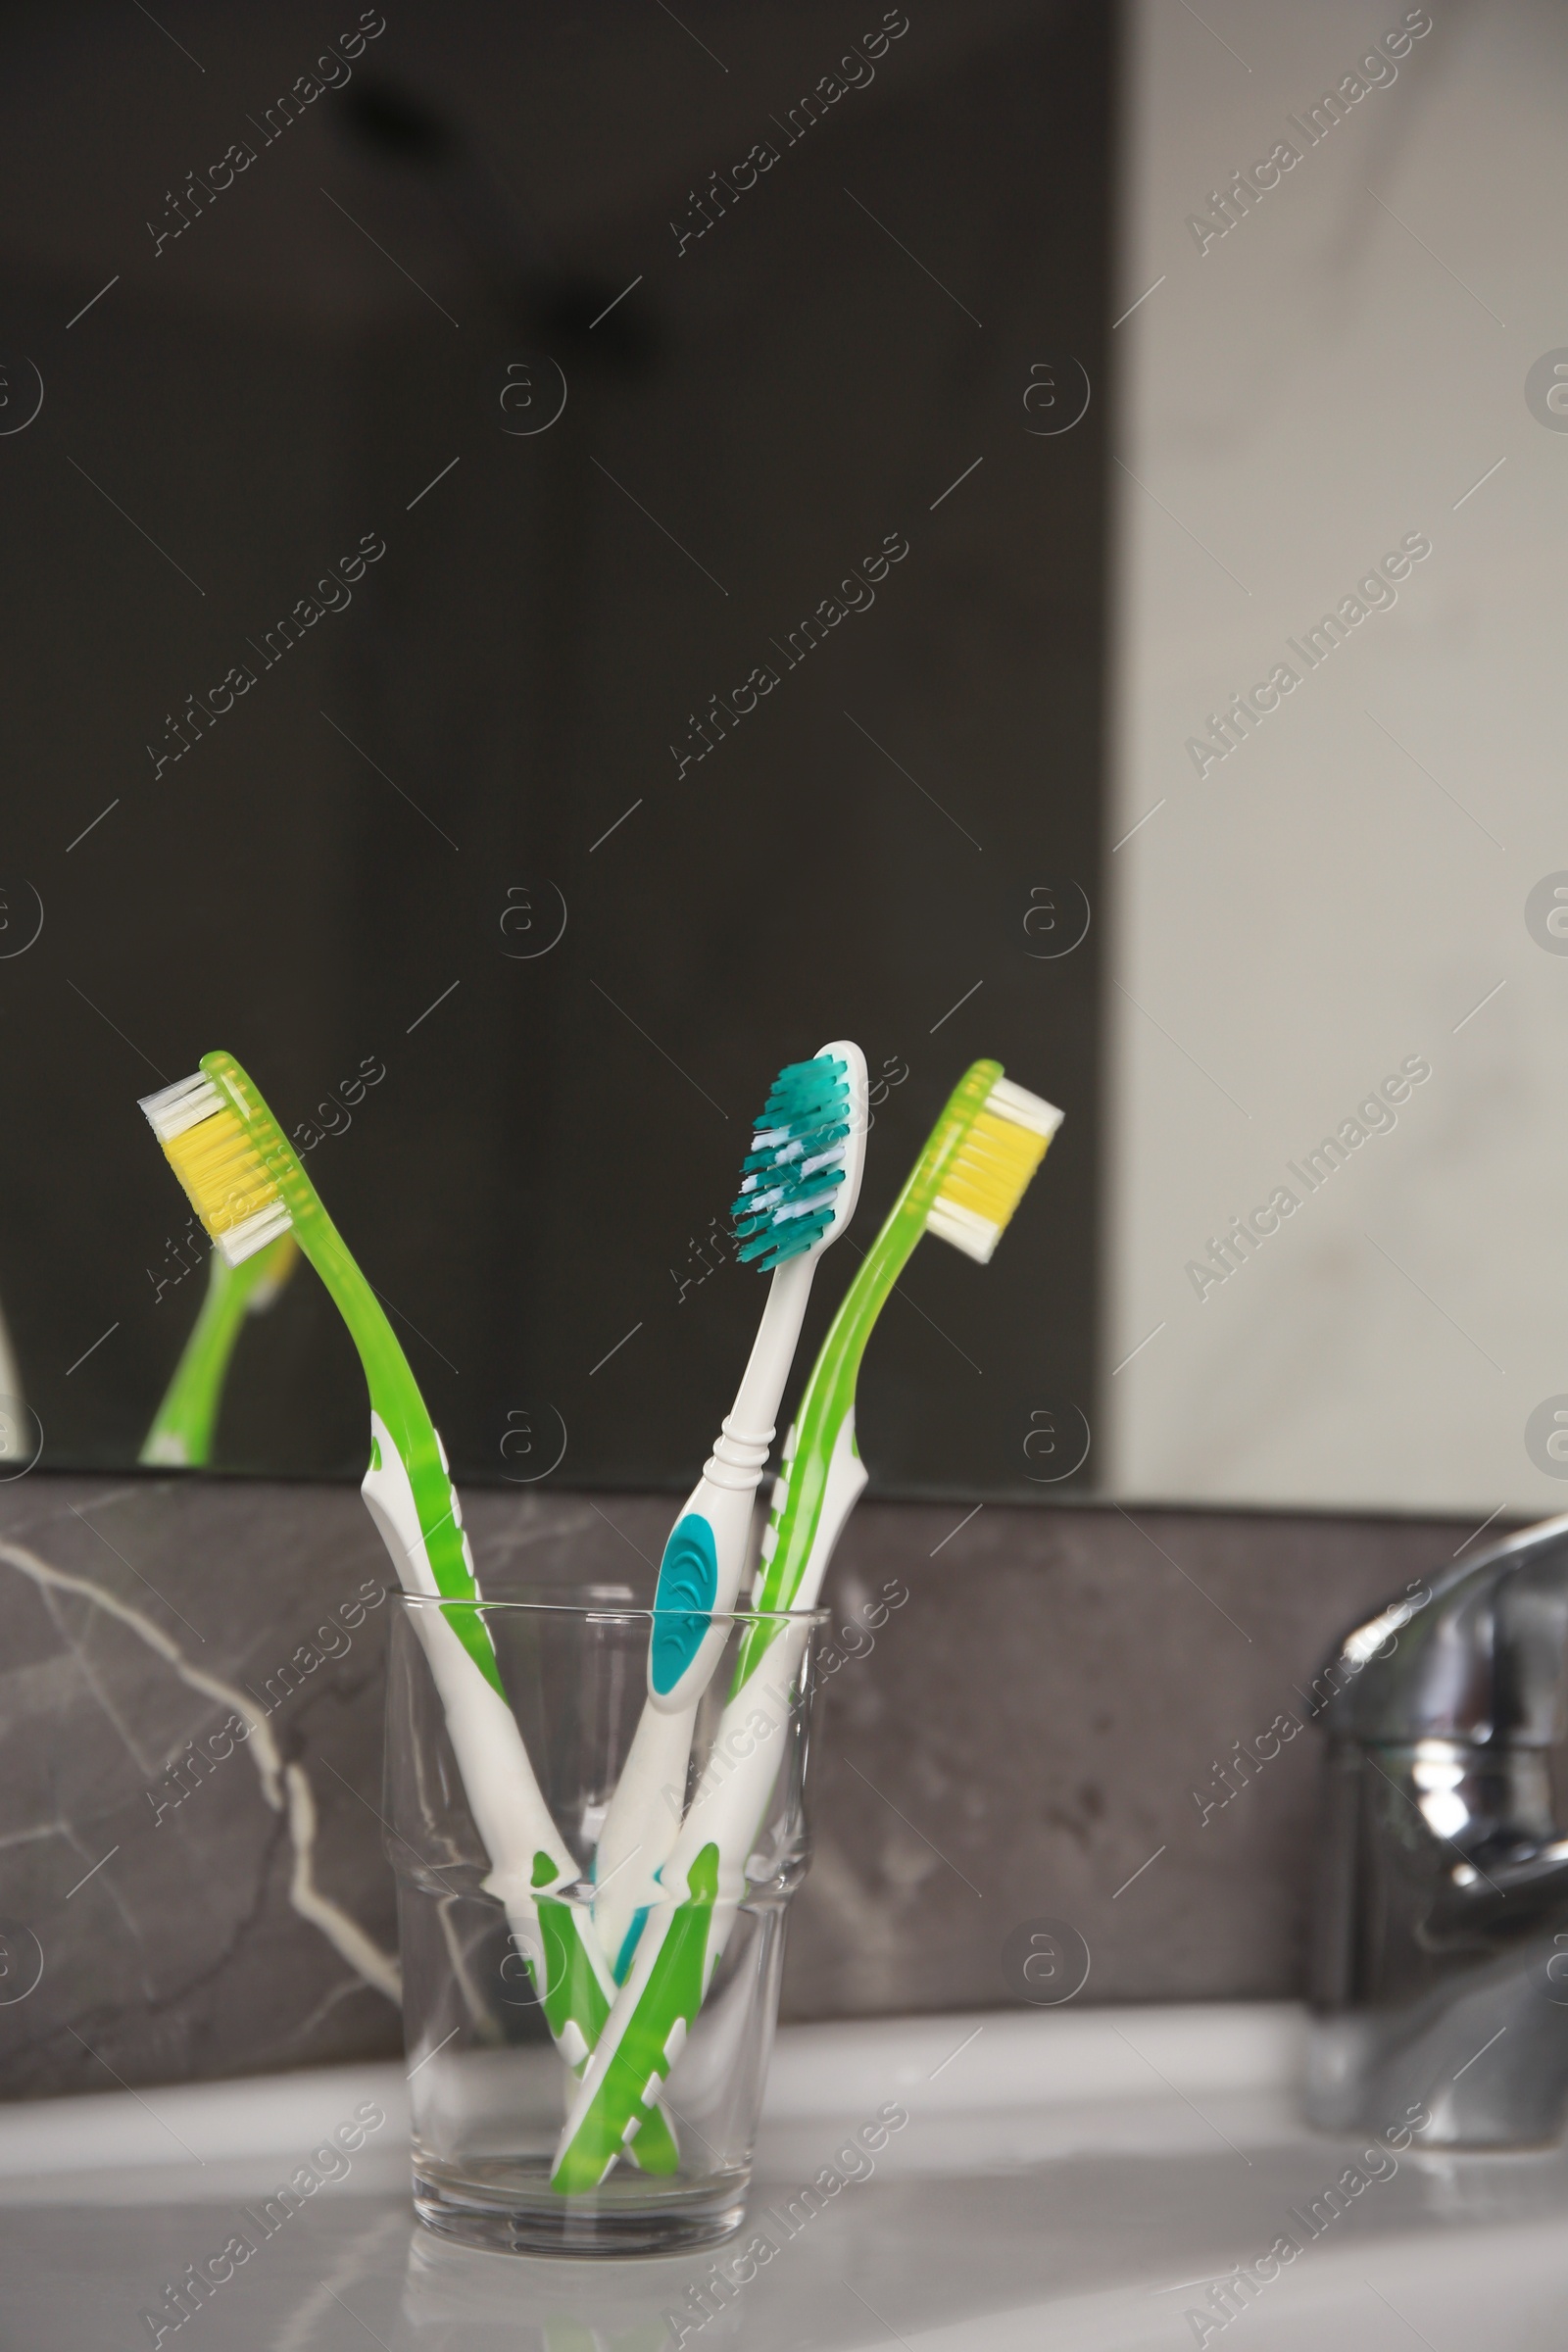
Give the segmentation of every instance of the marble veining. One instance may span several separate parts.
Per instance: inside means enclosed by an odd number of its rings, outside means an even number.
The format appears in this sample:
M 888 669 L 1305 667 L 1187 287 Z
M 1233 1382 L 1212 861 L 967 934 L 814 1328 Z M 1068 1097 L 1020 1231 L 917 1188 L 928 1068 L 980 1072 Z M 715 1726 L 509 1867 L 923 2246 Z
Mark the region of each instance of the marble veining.
M 1084 2001 L 1276 1997 L 1298 1991 L 1315 1788 L 1315 1736 L 1304 1732 L 1264 1768 L 1214 1778 L 1304 1686 L 1331 1635 L 1364 1606 L 1449 1554 L 1466 1532 L 1434 1523 L 1068 1507 L 870 1504 L 853 1519 L 828 1587 L 834 1624 L 814 1760 L 813 1865 L 793 1913 L 783 2014 L 818 2018 L 998 2007 L 1012 1998 L 1002 1947 L 1020 1921 L 1065 1919 L 1093 1954 Z M 95 1479 L 35 1474 L 0 1494 L 0 2091 L 17 2098 L 387 2056 L 400 2047 L 394 1898 L 379 1814 L 386 1560 L 354 1488 L 191 1478 Z M 471 1490 L 465 1504 L 480 1573 L 557 1586 L 608 1582 L 650 1595 L 672 1498 Z

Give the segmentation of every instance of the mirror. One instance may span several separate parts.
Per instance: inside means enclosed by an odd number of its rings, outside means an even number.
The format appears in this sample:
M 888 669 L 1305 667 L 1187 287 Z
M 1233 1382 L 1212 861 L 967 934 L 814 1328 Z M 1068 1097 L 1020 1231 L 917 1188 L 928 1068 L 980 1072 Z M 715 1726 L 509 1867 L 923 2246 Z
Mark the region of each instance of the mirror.
M 727 1214 L 774 1071 L 846 1034 L 867 1053 L 875 1128 L 856 1243 L 864 1248 L 963 1067 L 987 1054 L 1072 1117 L 994 1268 L 927 1244 L 867 1366 L 861 1427 L 886 1492 L 1033 1494 L 1050 1408 L 1093 1399 L 1100 1152 L 1097 870 L 1104 672 L 1102 400 L 1108 227 L 1064 240 L 1053 223 L 1108 172 L 1109 26 L 1093 12 L 992 5 L 923 24 L 879 3 L 862 12 L 716 10 L 695 29 L 655 9 L 580 20 L 469 5 L 418 24 L 368 9 L 324 48 L 319 16 L 282 5 L 165 30 L 132 10 L 82 43 L 38 12 L 9 128 L 27 206 L 6 326 L 12 753 L 0 1043 L 12 1114 L 0 1176 L 0 1289 L 13 1354 L 12 1459 L 117 1469 L 136 1462 L 208 1293 L 208 1251 L 136 1103 L 222 1045 L 254 1074 L 395 1324 L 462 1478 L 675 1488 L 695 1475 L 732 1396 L 764 1293 L 736 1257 Z M 360 1366 L 313 1272 L 300 1265 L 239 1331 L 211 1463 L 288 1476 L 363 1471 L 367 1414 Z M 1036 92 L 1060 79 L 1080 92 L 1068 134 L 1041 155 Z M 98 108 L 113 119 L 91 174 L 54 169 Z M 848 1246 L 817 1290 L 809 1345 L 847 1280 Z
M 726 1222 L 754 1119 L 779 1065 L 852 1034 L 869 1056 L 875 1123 L 855 1245 L 864 1249 L 955 1080 L 981 1054 L 1068 1115 L 991 1268 L 923 1245 L 865 1364 L 859 1425 L 877 1493 L 989 1499 L 1083 1497 L 1489 1513 L 1553 1508 L 1568 1471 L 1568 1394 L 1554 1296 L 1568 883 L 1551 725 L 1568 356 L 1546 258 L 1564 61 L 1543 18 L 1505 7 L 1480 31 L 1395 6 L 1374 39 L 1353 12 L 978 4 L 958 14 L 627 10 L 528 21 L 471 0 L 433 23 L 347 10 L 335 34 L 291 5 L 174 26 L 104 19 L 85 45 L 35 10 L 7 105 L 17 185 L 0 415 L 12 695 L 0 940 L 0 1056 L 12 1108 L 0 1169 L 5 1460 L 123 1470 L 139 1460 L 209 1293 L 208 1251 L 135 1104 L 224 1045 L 254 1072 L 393 1319 L 463 1479 L 683 1489 L 729 1401 L 762 1298 Z M 359 1475 L 367 1415 L 358 1362 L 308 1265 L 241 1318 L 210 1465 L 280 1476 Z M 849 1261 L 818 1284 L 807 1345 L 824 1330 Z

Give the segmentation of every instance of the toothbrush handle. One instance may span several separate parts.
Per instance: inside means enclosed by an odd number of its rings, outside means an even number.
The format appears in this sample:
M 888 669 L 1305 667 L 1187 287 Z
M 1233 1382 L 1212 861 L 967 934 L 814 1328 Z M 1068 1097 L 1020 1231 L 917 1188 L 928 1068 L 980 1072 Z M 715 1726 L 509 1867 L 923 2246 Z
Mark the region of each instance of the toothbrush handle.
M 815 1270 L 817 1253 L 812 1252 L 789 1260 L 772 1274 L 763 1312 L 732 1409 L 723 1426 L 727 1434 L 731 1429 L 766 1446 L 771 1444 L 780 1398 L 796 1350 Z
M 299 1251 L 291 1234 L 285 1234 L 236 1268 L 230 1268 L 220 1250 L 215 1246 L 210 1256 L 208 1285 L 200 1310 L 137 1458 L 146 1465 L 200 1466 L 209 1460 L 230 1357 L 248 1314 L 265 1305 L 287 1279 Z M 0 1394 L 15 1394 L 4 1387 L 4 1350 L 0 1346 Z
M 656 1611 L 676 1611 L 689 1594 L 698 1604 L 684 1619 L 655 1630 L 649 1664 L 649 1702 L 673 1713 L 696 1705 L 729 1638 L 727 1624 L 701 1625 L 701 1612 L 725 1615 L 734 1608 L 744 1569 L 753 1501 L 772 1444 L 780 1398 L 795 1353 L 814 1273 L 815 1258 L 808 1255 L 789 1261 L 772 1275 L 764 1309 L 734 1405 L 665 1550 L 655 1601 Z M 706 1575 L 689 1573 L 698 1566 L 692 1551 L 706 1552 Z
M 696 1705 L 673 1714 L 649 1703 L 645 1705 L 600 1835 L 595 1859 L 594 1923 L 615 1981 L 622 1981 L 651 1907 L 659 1898 L 658 1874 L 674 1843 L 684 1807 Z
M 650 1906 L 659 1899 L 659 1873 L 672 1847 L 684 1810 L 691 1740 L 700 1699 L 730 1635 L 727 1615 L 715 1624 L 712 1617 L 732 1609 L 745 1556 L 756 1486 L 765 1447 L 756 1448 L 757 1466 L 726 1488 L 709 1481 L 711 1460 L 668 1539 L 662 1560 L 649 1649 L 648 1695 L 607 1811 L 596 1849 L 594 1918 L 599 1936 L 617 1979 L 623 1976 Z
M 617 1995 L 558 2145 L 551 2185 L 564 2194 L 595 2188 L 622 2150 L 645 2147 L 646 2122 L 695 2022 L 746 1888 L 746 1868 L 787 1749 L 791 1690 L 801 1668 L 808 1628 L 786 1628 L 741 1694 L 727 1702 L 709 1762 L 663 1872 L 663 1896 L 649 1916 L 626 1981 Z
M 695 1712 L 729 1638 L 728 1613 L 734 1608 L 744 1569 L 754 1498 L 771 1446 L 779 1400 L 796 1349 L 815 1269 L 813 1256 L 790 1260 L 771 1277 L 764 1309 L 731 1413 L 664 1549 L 655 1600 L 656 1620 L 649 1650 L 649 1695 L 603 1825 L 596 1857 L 595 1923 L 616 1975 L 623 1975 L 651 1905 L 658 1899 L 658 1876 L 679 1831 Z
M 208 1284 L 202 1304 L 168 1389 L 149 1428 L 138 1458 L 144 1464 L 202 1466 L 209 1460 L 225 1373 L 246 1315 L 251 1268 L 260 1264 L 267 1252 L 232 1270 L 216 1245 L 211 1253 Z
M 550 2031 L 569 2067 L 582 2072 L 607 2021 L 614 1985 L 584 1905 L 559 1899 L 555 1890 L 578 1878 L 576 1867 L 545 1804 L 514 1714 L 503 1692 L 488 1631 L 476 1611 L 432 1607 L 414 1612 L 414 1621 L 443 1706 L 447 1730 L 481 1843 L 491 1864 L 483 1888 L 501 1901 L 516 1947 L 527 1960 Z M 440 1600 L 417 1499 L 405 1462 L 379 1413 L 372 1411 L 372 1463 L 363 1483 L 364 1497 L 406 1590 Z M 645 2141 L 641 2160 L 652 2169 L 671 2170 L 679 2159 L 666 2123 L 658 2119 Z M 454 1490 L 448 1509 L 455 1517 L 460 1508 Z
M 837 1542 L 869 1478 L 858 1448 L 853 1398 L 838 1423 L 824 1472 L 817 1475 L 816 1506 L 811 1518 L 808 1548 L 794 1546 L 786 1555 L 788 1581 L 779 1573 L 780 1532 L 791 1524 L 794 1484 L 800 1472 L 801 1448 L 787 1455 L 775 1492 L 758 1575 L 758 1606 L 774 1612 L 814 1609 Z M 740 1646 L 732 1686 L 732 1702 L 740 1695 L 784 1628 L 777 1623 L 749 1625 Z

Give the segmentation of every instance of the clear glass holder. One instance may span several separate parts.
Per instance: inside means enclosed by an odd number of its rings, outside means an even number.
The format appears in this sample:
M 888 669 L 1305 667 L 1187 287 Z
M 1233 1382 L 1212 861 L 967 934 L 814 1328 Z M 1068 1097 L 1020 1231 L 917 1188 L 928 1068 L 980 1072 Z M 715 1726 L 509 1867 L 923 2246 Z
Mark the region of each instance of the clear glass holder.
M 745 1611 L 698 1618 L 637 1607 L 615 1588 L 558 1592 L 494 1581 L 482 1604 L 399 1594 L 390 1660 L 386 1753 L 387 1851 L 396 1875 L 413 2122 L 414 2202 L 421 2221 L 450 2239 L 504 2252 L 645 2254 L 717 2243 L 741 2226 L 777 2008 L 787 1905 L 808 1863 L 804 1798 L 820 1611 L 771 1619 Z M 630 1955 L 607 1950 L 605 1891 L 595 1891 L 595 1851 L 647 1699 L 650 1640 L 661 1623 L 685 1641 L 705 1630 L 723 1644 L 697 1709 L 689 1752 L 666 1746 L 660 1825 L 649 1832 L 650 1854 L 727 1775 L 745 1773 L 749 1795 L 736 1812 L 747 1850 L 721 1854 L 721 1899 L 712 1914 L 720 1949 L 701 2007 L 659 2092 L 653 2130 L 635 2132 L 595 2188 L 566 2194 L 551 2182 L 563 2133 L 582 2088 L 574 2032 L 547 2016 L 562 1948 L 590 1937 L 611 1999 Z M 452 1665 L 461 1621 L 465 1660 L 490 1653 L 543 1804 L 576 1875 L 548 1886 L 554 1927 L 542 1934 L 514 1876 L 503 1901 L 477 1814 L 497 1846 L 511 1832 L 495 1774 L 477 1763 L 472 1722 L 493 1700 L 464 1689 L 468 1664 Z M 792 1678 L 761 1710 L 726 1712 L 738 1654 L 749 1631 L 772 1627 Z M 643 1935 L 660 1928 L 661 1890 L 652 1884 Z M 448 1708 L 467 1710 L 455 1734 Z

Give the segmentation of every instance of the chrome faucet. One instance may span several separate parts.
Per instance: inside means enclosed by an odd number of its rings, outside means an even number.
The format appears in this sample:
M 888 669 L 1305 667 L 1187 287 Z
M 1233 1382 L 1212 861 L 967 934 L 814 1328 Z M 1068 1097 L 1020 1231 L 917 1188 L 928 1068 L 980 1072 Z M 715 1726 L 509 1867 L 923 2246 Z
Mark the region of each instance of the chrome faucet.
M 1568 1837 L 1554 1823 L 1549 1751 L 1568 1728 L 1568 1514 L 1507 1538 L 1465 1567 L 1444 1571 L 1352 1630 L 1329 1657 L 1314 1689 L 1327 1737 L 1306 2104 L 1310 2120 L 1328 2129 L 1376 2130 L 1423 2103 L 1431 2112 L 1422 2144 L 1496 2148 L 1545 2143 L 1560 2137 L 1568 2111 Z

